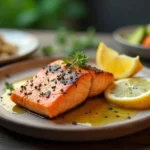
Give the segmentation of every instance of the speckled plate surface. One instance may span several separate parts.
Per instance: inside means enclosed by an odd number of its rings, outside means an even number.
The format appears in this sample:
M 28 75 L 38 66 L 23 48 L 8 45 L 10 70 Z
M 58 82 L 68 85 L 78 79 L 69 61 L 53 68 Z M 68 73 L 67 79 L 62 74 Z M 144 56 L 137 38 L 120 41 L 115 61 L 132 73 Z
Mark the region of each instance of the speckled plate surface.
M 9 43 L 17 46 L 18 47 L 18 51 L 16 55 L 11 56 L 7 58 L 0 58 L 0 64 L 4 64 L 12 62 L 18 60 L 20 60 L 28 56 L 37 50 L 39 46 L 39 42 L 36 36 L 33 35 L 29 33 L 18 30 L 8 29 L 0 29 L 0 36 L 2 36 L 2 37 L 5 41 Z
M 0 125 L 11 130 L 15 132 L 20 133 L 34 137 L 39 138 L 54 140 L 67 141 L 90 141 L 97 140 L 110 139 L 134 133 L 146 128 L 150 127 L 150 110 L 147 110 L 139 112 L 136 116 L 131 119 L 123 121 L 113 123 L 102 126 L 92 127 L 81 125 L 63 124 L 57 124 L 51 120 L 49 119 L 41 118 L 29 113 L 17 114 L 13 114 L 3 109 L 3 107 L 0 107 Z M 39 60 L 27 61 L 7 66 L 0 69 L 0 94 L 4 93 L 3 92 L 4 86 L 4 82 L 6 81 L 10 82 L 14 82 L 36 74 L 42 66 L 44 66 L 54 60 L 52 59 L 43 59 Z M 138 74 L 141 76 L 148 77 L 150 74 L 150 70 L 146 68 L 145 68 Z M 6 78 L 5 74 L 10 74 L 10 78 Z

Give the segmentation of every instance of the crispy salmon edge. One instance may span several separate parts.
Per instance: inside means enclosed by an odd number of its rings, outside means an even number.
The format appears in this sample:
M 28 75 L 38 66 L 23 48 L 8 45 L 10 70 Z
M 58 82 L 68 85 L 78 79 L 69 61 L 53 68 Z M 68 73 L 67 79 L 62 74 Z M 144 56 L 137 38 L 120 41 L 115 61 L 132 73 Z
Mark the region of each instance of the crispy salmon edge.
M 91 72 L 92 76 L 91 85 L 88 97 L 92 97 L 100 95 L 108 86 L 114 82 L 114 78 L 113 74 L 106 72 L 101 72 L 97 73 Z M 103 82 L 98 82 L 101 80 Z M 99 84 L 98 86 L 96 85 Z

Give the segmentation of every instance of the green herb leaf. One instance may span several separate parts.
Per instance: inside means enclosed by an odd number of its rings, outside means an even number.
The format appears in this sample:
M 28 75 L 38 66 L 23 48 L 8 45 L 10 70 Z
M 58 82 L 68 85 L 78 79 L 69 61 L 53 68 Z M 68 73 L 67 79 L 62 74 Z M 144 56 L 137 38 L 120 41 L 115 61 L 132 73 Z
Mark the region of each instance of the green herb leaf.
M 87 35 L 82 41 L 84 44 L 84 49 L 96 48 L 98 46 L 97 41 L 95 38 L 95 32 L 96 34 L 95 28 L 91 27 L 90 26 L 87 30 Z
M 44 47 L 43 47 L 42 51 L 44 56 L 48 56 L 52 55 L 53 51 L 53 47 L 51 46 L 46 46 Z
M 68 33 L 66 28 L 62 27 L 63 28 L 59 28 L 57 32 L 56 38 L 56 42 L 61 45 L 67 44 L 66 43 L 67 41 L 67 37 Z
M 63 60 L 63 64 L 70 65 L 71 63 L 68 58 L 64 58 Z
M 69 55 L 69 57 L 64 59 L 63 62 L 63 64 L 65 64 L 69 66 L 69 68 L 71 68 L 75 66 L 75 65 L 79 67 L 84 67 L 88 61 L 88 59 L 91 57 L 84 55 L 82 51 L 78 51 L 73 55 Z
M 87 30 L 87 34 L 89 38 L 93 39 L 95 35 L 96 31 L 94 27 L 89 27 Z
M 5 82 L 5 86 L 7 90 L 8 89 L 11 91 L 15 90 L 14 89 L 13 85 L 11 83 Z

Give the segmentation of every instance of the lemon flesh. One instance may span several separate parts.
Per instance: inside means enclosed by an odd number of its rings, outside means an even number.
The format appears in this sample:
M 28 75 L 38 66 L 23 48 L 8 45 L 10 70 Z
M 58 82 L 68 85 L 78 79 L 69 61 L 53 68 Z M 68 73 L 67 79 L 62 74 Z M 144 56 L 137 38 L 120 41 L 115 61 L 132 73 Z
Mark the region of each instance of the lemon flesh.
M 108 47 L 103 43 L 101 42 L 99 45 L 96 55 L 96 63 L 98 67 L 98 68 L 111 73 L 114 75 L 115 79 L 120 79 L 127 78 L 132 76 L 141 70 L 143 66 L 142 65 L 140 61 L 139 56 L 135 57 L 131 57 L 126 55 L 119 55 L 119 53 L 112 49 Z
M 137 77 L 133 78 L 124 79 L 116 81 L 115 82 L 115 83 L 111 85 L 105 90 L 104 94 L 106 99 L 111 103 L 122 107 L 135 109 L 139 109 L 150 108 L 150 78 L 136 78 Z

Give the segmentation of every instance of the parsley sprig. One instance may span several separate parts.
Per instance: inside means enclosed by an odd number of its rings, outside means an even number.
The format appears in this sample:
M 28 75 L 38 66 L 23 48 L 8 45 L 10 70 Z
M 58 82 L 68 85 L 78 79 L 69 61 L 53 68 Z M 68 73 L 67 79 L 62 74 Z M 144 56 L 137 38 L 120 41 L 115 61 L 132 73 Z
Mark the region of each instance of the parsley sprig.
M 63 64 L 67 64 L 65 65 L 69 66 L 69 68 L 71 68 L 75 66 L 82 67 L 84 67 L 88 61 L 88 60 L 90 57 L 83 54 L 83 51 L 77 51 L 77 53 L 76 51 L 74 55 L 69 55 L 69 57 L 64 59 L 63 60 Z
M 7 90 L 8 88 L 10 91 L 14 90 L 13 84 L 9 83 L 10 82 L 5 82 L 5 86 Z
M 6 89 L 10 90 L 10 94 L 9 92 L 8 95 L 12 95 L 11 94 L 14 89 L 13 84 L 9 83 L 10 82 L 5 82 L 5 85 Z

